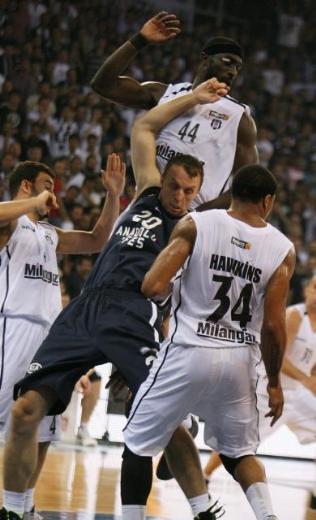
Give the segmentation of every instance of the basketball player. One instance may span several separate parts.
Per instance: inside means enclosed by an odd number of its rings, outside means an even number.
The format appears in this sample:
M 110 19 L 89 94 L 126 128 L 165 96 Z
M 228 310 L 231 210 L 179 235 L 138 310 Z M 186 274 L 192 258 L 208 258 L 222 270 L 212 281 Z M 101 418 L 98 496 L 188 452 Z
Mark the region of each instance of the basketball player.
M 256 163 L 258 159 L 256 144 L 256 129 L 249 107 L 226 95 L 212 105 L 208 104 L 196 107 L 173 120 L 163 128 L 157 139 L 156 151 L 159 168 L 162 172 L 168 159 L 180 153 L 191 154 L 203 162 L 204 168 L 204 178 L 201 190 L 191 207 L 195 207 L 202 203 L 213 200 L 212 206 L 209 202 L 207 207 L 229 207 L 231 174 L 243 165 Z M 92 79 L 91 86 L 101 96 L 111 101 L 131 107 L 146 109 L 184 94 L 207 79 L 214 76 L 231 87 L 242 66 L 243 60 L 243 53 L 239 44 L 229 38 L 221 37 L 211 38 L 203 47 L 193 84 L 187 83 L 172 85 L 149 81 L 141 84 L 133 78 L 121 75 L 141 50 L 146 49 L 149 53 L 148 44 L 157 44 L 165 42 L 176 36 L 180 32 L 179 21 L 175 15 L 162 12 L 146 22 L 139 32 L 108 57 Z
M 256 144 L 256 127 L 248 107 L 229 96 L 225 96 L 212 105 L 203 105 L 179 116 L 164 127 L 157 138 L 157 161 L 160 171 L 164 169 L 167 160 L 180 153 L 187 153 L 199 158 L 204 166 L 204 179 L 200 192 L 189 208 L 209 209 L 229 206 L 231 175 L 243 165 L 256 163 L 258 159 Z M 163 43 L 177 36 L 180 31 L 180 23 L 176 16 L 163 11 L 147 21 L 138 33 L 108 57 L 92 79 L 91 86 L 99 95 L 111 101 L 127 106 L 144 109 L 149 109 L 158 103 L 162 103 L 184 94 L 210 77 L 215 76 L 231 87 L 240 70 L 243 60 L 243 53 L 239 44 L 228 38 L 212 38 L 205 45 L 201 54 L 201 60 L 192 84 L 184 83 L 169 86 L 163 83 L 148 81 L 141 84 L 133 78 L 122 75 L 140 51 L 147 48 L 148 44 L 158 44 Z M 162 468 L 164 479 L 168 477 L 168 469 L 163 458 L 158 465 L 157 476 Z
M 144 274 L 167 242 L 174 225 L 187 211 L 188 207 L 200 188 L 203 176 L 203 167 L 197 159 L 187 155 L 173 158 L 169 163 L 162 178 L 156 166 L 155 153 L 155 136 L 164 124 L 174 117 L 198 104 L 217 100 L 219 95 L 226 95 L 228 88 L 214 79 L 206 82 L 187 95 L 155 108 L 136 121 L 132 134 L 132 162 L 136 179 L 137 191 L 136 199 L 127 211 L 122 214 L 108 244 L 100 255 L 88 279 L 82 294 L 65 308 L 53 325 L 48 336 L 34 357 L 26 377 L 16 385 L 15 392 L 20 395 L 13 409 L 11 432 L 4 456 L 4 484 L 6 490 L 22 493 L 35 465 L 34 443 L 38 424 L 45 415 L 61 414 L 69 402 L 74 384 L 90 367 L 112 361 L 122 374 L 134 394 L 149 372 L 146 355 L 157 349 L 159 340 L 157 307 L 141 294 L 140 289 Z M 146 499 L 151 485 L 151 458 L 145 461 L 139 456 L 131 461 L 129 456 L 127 475 L 122 477 L 123 515 L 124 507 L 129 508 L 129 496 L 125 496 L 124 478 L 130 481 L 130 472 L 137 487 L 139 481 L 149 481 L 149 490 L 145 489 Z M 197 453 L 193 451 L 198 474 L 192 483 L 187 479 L 193 497 L 202 490 L 207 497 L 207 492 L 199 466 Z M 185 431 L 179 435 L 185 444 L 188 436 Z M 3 516 L 7 514 L 8 507 L 4 504 Z M 15 510 L 12 504 L 9 513 L 14 515 Z M 199 511 L 204 511 L 204 502 Z
M 100 375 L 94 367 L 86 374 L 89 381 L 89 385 L 87 390 L 83 392 L 83 397 L 81 401 L 81 414 L 80 423 L 77 434 L 77 438 L 83 446 L 95 447 L 98 443 L 96 439 L 91 436 L 88 429 L 88 424 L 100 396 L 101 384 L 102 379 Z
M 242 167 L 235 175 L 232 186 L 232 203 L 229 210 L 213 210 L 200 213 L 192 212 L 175 227 L 168 246 L 158 257 L 144 279 L 142 290 L 146 297 L 162 297 L 169 293 L 171 280 L 175 277 L 169 338 L 162 347 L 156 363 L 135 398 L 125 433 L 125 442 L 130 451 L 145 456 L 155 455 L 168 444 L 173 431 L 188 413 L 195 413 L 205 420 L 205 442 L 219 453 L 226 468 L 240 484 L 258 520 L 275 519 L 265 478 L 264 469 L 254 456 L 259 441 L 256 404 L 256 366 L 260 358 L 260 346 L 268 378 L 269 414 L 273 424 L 282 414 L 283 398 L 279 375 L 286 340 L 285 321 L 285 308 L 290 279 L 294 270 L 295 256 L 292 243 L 278 230 L 265 222 L 273 206 L 276 189 L 276 181 L 271 173 L 258 165 Z
M 316 441 L 316 378 L 312 371 L 316 364 L 316 279 L 314 275 L 307 283 L 304 291 L 305 303 L 295 305 L 288 308 L 286 314 L 287 348 L 282 367 L 281 381 L 284 393 L 284 408 L 281 420 L 271 428 L 269 421 L 265 416 L 268 408 L 268 397 L 266 391 L 267 378 L 262 366 L 259 371 L 260 376 L 258 388 L 258 402 L 257 406 L 260 413 L 260 421 L 259 426 L 260 438 L 261 442 L 277 429 L 282 424 L 286 424 L 297 437 L 300 443 L 307 444 Z M 212 453 L 204 471 L 207 479 L 221 463 L 218 453 Z
M 0 360 L 0 426 L 3 433 L 7 433 L 10 414 L 13 402 L 13 388 L 15 383 L 24 376 L 36 351 L 48 333 L 48 329 L 61 310 L 61 299 L 56 252 L 65 253 L 85 254 L 99 251 L 107 240 L 114 222 L 119 214 L 119 199 L 124 186 L 125 168 L 117 155 L 113 154 L 108 159 L 107 168 L 102 175 L 103 184 L 107 191 L 106 203 L 95 227 L 92 232 L 78 231 L 64 231 L 40 220 L 53 208 L 57 207 L 54 192 L 54 176 L 50 168 L 42 163 L 27 161 L 18 164 L 11 175 L 9 182 L 12 201 L 0 203 L 0 338 L 1 343 Z M 46 417 L 41 423 L 38 435 L 38 463 L 33 468 L 23 493 L 18 498 L 9 493 L 4 492 L 4 503 L 10 508 L 12 502 L 18 514 L 30 511 L 34 504 L 33 498 L 35 484 L 37 480 L 50 442 L 56 439 L 56 422 L 54 417 Z M 37 450 L 37 443 L 33 449 Z

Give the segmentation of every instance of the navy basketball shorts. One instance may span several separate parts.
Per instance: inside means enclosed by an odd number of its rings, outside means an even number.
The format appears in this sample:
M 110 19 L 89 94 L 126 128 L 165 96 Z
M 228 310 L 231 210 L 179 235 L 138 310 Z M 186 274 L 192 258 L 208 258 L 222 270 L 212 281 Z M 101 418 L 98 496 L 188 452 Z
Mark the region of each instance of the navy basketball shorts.
M 51 389 L 56 395 L 56 402 L 47 415 L 61 414 L 69 403 L 74 386 L 78 379 L 92 367 L 109 362 L 114 364 L 124 378 L 132 393 L 136 393 L 139 387 L 148 375 L 151 363 L 159 347 L 159 336 L 158 329 L 159 319 L 156 305 L 137 292 L 100 288 L 96 288 L 85 291 L 64 309 L 53 324 L 48 335 L 33 358 L 25 377 L 16 384 L 14 390 L 15 398 L 29 390 L 36 390 L 42 387 Z

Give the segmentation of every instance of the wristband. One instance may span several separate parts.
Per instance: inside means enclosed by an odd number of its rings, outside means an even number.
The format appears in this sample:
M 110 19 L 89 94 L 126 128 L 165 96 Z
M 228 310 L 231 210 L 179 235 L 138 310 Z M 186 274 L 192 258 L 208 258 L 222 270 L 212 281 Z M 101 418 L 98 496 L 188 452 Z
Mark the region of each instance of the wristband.
M 138 51 L 148 45 L 148 40 L 139 32 L 130 38 L 129 41 Z

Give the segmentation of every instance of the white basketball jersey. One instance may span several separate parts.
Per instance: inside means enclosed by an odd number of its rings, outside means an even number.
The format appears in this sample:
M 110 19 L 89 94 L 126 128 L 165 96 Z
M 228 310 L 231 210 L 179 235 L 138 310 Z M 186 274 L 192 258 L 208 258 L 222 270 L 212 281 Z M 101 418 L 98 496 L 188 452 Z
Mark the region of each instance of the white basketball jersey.
M 0 316 L 24 318 L 50 326 L 61 310 L 61 299 L 58 269 L 56 255 L 56 249 L 58 242 L 58 236 L 53 226 L 43 222 L 34 223 L 24 214 L 17 221 L 17 226 L 8 242 L 0 252 Z
M 249 345 L 259 343 L 263 316 L 263 304 L 266 287 L 270 278 L 289 252 L 293 244 L 280 232 L 269 224 L 261 228 L 253 227 L 232 217 L 224 210 L 212 210 L 199 213 L 195 212 L 190 214 L 196 225 L 197 235 L 193 251 L 186 264 L 174 284 L 170 336 L 174 343 L 182 345 L 195 345 L 205 347 L 229 347 Z
M 179 116 L 170 122 L 163 128 L 156 141 L 157 162 L 159 169 L 163 171 L 168 160 L 177 154 L 189 154 L 198 158 L 204 164 L 204 180 L 200 191 L 193 203 L 191 209 L 204 202 L 214 199 L 230 188 L 230 176 L 233 166 L 235 155 L 239 122 L 245 110 L 249 111 L 249 107 L 241 104 L 227 95 L 216 102 L 202 105 L 197 105 L 191 110 Z M 159 103 L 164 103 L 192 91 L 192 85 L 187 83 L 169 85 Z
M 311 375 L 311 371 L 316 362 L 316 332 L 313 331 L 306 309 L 305 304 L 297 304 L 292 307 L 300 313 L 302 319 L 297 333 L 293 343 L 290 347 L 286 354 L 286 356 L 292 364 L 307 375 Z M 282 373 L 281 376 L 282 386 L 286 389 L 294 389 L 302 385 L 301 383 Z

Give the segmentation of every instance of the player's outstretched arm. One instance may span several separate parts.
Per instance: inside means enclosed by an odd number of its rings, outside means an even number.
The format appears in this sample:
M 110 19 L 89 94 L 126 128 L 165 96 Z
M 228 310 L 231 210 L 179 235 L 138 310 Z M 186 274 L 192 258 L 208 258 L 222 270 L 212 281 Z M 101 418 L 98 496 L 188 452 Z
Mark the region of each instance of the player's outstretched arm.
M 137 119 L 134 124 L 131 136 L 131 148 L 133 169 L 136 181 L 138 195 L 145 189 L 151 186 L 160 186 L 161 175 L 156 165 L 156 137 L 160 130 L 170 121 L 184 112 L 188 111 L 198 104 L 212 103 L 228 93 L 229 87 L 224 83 L 219 82 L 216 78 L 212 78 L 197 86 L 192 92 L 176 98 L 166 103 L 155 107 Z
M 109 100 L 120 104 L 137 108 L 148 109 L 154 106 L 163 94 L 166 89 L 166 85 L 158 82 L 147 82 L 142 84 L 130 77 L 125 76 L 121 76 L 138 53 L 141 50 L 146 48 L 148 44 L 156 44 L 163 43 L 175 37 L 180 31 L 180 23 L 176 16 L 164 11 L 159 13 L 145 23 L 138 34 L 134 36 L 108 57 L 92 79 L 91 85 L 95 92 L 101 96 Z
M 169 295 L 171 290 L 171 281 L 179 270 L 184 264 L 186 260 L 191 253 L 196 239 L 196 225 L 191 217 L 187 214 L 175 227 L 170 237 L 168 246 L 158 255 L 149 271 L 145 275 L 141 290 L 146 297 L 165 297 Z
M 275 423 L 282 414 L 283 406 L 283 395 L 280 380 L 280 373 L 286 345 L 286 336 L 285 313 L 290 281 L 295 267 L 295 252 L 291 249 L 286 257 L 274 273 L 268 283 L 264 301 L 264 310 L 263 323 L 261 333 L 261 351 L 268 379 L 268 383 L 267 388 L 269 396 L 269 404 L 270 410 L 266 416 L 272 417 L 271 426 Z
M 106 169 L 102 172 L 102 181 L 107 193 L 104 206 L 97 222 L 92 231 L 89 232 L 77 230 L 71 231 L 65 231 L 56 227 L 59 239 L 57 251 L 66 254 L 86 254 L 95 253 L 101 251 L 110 236 L 113 226 L 119 215 L 120 205 L 120 197 L 124 188 L 126 167 L 117 154 L 113 153 L 108 156 Z
M 35 197 L 33 197 L 5 202 L 0 202 L 0 227 L 6 227 L 8 224 L 13 223 L 22 215 L 34 212 L 44 217 L 52 208 L 58 208 L 55 195 L 51 192 L 45 189 L 42 193 Z

